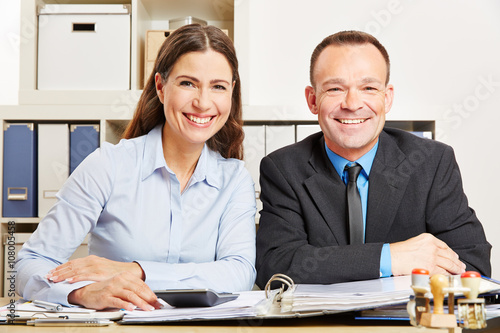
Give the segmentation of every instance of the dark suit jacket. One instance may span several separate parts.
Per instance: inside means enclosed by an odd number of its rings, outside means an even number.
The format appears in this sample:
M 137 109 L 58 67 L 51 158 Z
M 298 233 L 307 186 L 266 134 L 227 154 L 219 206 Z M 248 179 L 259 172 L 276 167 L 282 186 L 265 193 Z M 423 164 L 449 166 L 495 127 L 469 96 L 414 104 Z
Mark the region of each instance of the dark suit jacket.
M 380 256 L 383 243 L 391 243 L 405 240 L 423 233 L 431 233 L 446 243 L 458 254 L 469 270 L 475 270 L 488 277 L 491 273 L 490 258 L 491 246 L 486 240 L 482 226 L 471 208 L 463 191 L 460 172 L 451 147 L 437 141 L 420 138 L 412 134 L 393 129 L 384 129 L 379 138 L 379 145 L 369 177 L 369 186 L 366 225 L 366 243 L 361 245 L 348 245 L 349 238 L 346 221 L 346 187 L 331 163 L 325 151 L 324 138 L 321 132 L 312 135 L 302 141 L 274 152 L 262 160 L 260 169 L 261 199 L 263 203 L 257 237 L 257 283 L 262 289 L 273 274 L 282 273 L 289 275 L 296 283 L 331 283 L 376 278 L 380 276 Z

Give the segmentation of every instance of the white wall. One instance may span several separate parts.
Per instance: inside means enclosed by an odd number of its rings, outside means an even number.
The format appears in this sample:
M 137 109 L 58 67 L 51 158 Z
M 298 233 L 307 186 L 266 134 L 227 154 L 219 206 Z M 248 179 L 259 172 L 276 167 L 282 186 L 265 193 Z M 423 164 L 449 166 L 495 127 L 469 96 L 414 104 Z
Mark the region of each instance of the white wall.
M 0 105 L 17 104 L 18 99 L 19 65 L 19 38 L 20 4 L 20 0 L 2 0 L 0 3 Z
M 500 278 L 500 218 L 496 211 L 500 181 L 497 175 L 500 165 L 498 127 L 500 116 L 500 3 L 496 0 L 471 1 L 465 0 L 375 0 L 311 0 L 292 3 L 288 0 L 235 0 L 235 41 L 241 62 L 244 93 L 245 115 L 246 119 L 281 119 L 285 117 L 297 119 L 313 119 L 307 108 L 304 96 L 304 87 L 309 84 L 309 60 L 314 47 L 325 37 L 340 30 L 357 29 L 372 33 L 387 47 L 392 62 L 391 81 L 395 87 L 395 102 L 388 116 L 389 120 L 436 120 L 437 139 L 453 146 L 461 169 L 466 193 L 473 208 L 484 225 L 488 239 L 493 246 L 492 255 L 493 276 Z M 481 174 L 489 175 L 487 181 L 482 181 Z

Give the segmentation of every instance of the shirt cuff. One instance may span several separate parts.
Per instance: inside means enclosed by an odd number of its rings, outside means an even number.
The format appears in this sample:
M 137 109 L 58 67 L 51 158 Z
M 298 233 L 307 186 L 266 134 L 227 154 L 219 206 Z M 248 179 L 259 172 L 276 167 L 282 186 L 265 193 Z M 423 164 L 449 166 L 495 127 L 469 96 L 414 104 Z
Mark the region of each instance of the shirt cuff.
M 82 281 L 71 284 L 65 281 L 56 283 L 56 285 L 51 287 L 49 291 L 49 296 L 47 300 L 56 303 L 62 304 L 62 305 L 71 307 L 75 305 L 69 303 L 68 298 L 69 294 L 73 291 L 81 288 L 94 282 L 91 281 Z
M 392 275 L 392 265 L 391 261 L 390 244 L 387 243 L 383 245 L 381 253 L 380 262 L 380 277 L 388 277 Z

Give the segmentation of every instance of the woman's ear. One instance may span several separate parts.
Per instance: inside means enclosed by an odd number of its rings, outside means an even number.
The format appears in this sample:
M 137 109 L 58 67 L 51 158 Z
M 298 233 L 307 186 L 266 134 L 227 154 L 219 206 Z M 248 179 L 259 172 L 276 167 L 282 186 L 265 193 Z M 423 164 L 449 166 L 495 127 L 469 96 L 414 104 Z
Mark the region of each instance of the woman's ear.
M 164 98 L 163 87 L 163 80 L 160 73 L 156 73 L 155 76 L 155 82 L 156 92 L 159 98 L 161 103 L 163 103 Z

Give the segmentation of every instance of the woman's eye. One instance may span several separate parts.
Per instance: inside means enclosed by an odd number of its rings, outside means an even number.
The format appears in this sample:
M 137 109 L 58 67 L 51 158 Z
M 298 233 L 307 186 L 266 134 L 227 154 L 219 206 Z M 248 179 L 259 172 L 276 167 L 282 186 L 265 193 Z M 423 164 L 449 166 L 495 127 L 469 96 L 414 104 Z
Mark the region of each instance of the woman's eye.
M 215 84 L 214 89 L 219 90 L 226 90 L 226 87 L 222 85 L 216 85 Z
M 190 87 L 194 86 L 192 82 L 188 81 L 181 81 L 180 84 L 181 86 L 185 86 Z

